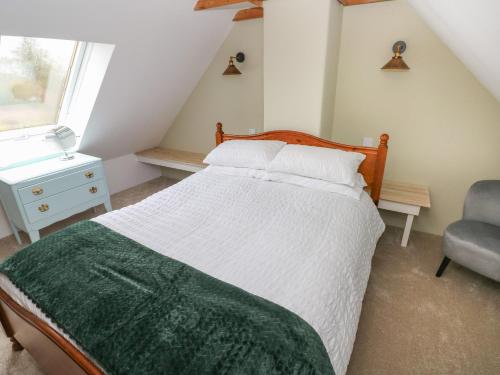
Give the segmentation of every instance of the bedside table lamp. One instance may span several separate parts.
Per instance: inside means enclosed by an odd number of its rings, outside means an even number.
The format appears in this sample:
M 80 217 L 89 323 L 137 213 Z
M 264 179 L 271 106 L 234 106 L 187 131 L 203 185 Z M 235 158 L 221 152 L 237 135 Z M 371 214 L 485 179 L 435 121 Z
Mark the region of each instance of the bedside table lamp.
M 60 159 L 64 161 L 71 160 L 75 157 L 73 155 L 69 155 L 68 152 L 70 149 L 76 145 L 76 136 L 74 132 L 69 128 L 64 126 L 60 126 L 54 130 L 55 136 L 60 146 L 64 152 L 64 156 Z

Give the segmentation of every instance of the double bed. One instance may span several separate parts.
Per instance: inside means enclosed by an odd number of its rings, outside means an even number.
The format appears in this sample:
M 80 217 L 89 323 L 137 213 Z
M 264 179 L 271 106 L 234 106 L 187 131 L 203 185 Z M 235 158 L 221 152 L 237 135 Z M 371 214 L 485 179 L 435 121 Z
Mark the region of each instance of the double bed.
M 134 205 L 94 218 L 94 223 L 168 258 L 175 260 L 207 275 L 288 310 L 306 322 L 319 335 L 336 375 L 345 375 L 353 346 L 375 245 L 385 228 L 374 203 L 378 202 L 385 164 L 388 137 L 383 134 L 379 148 L 371 148 L 342 145 L 297 132 L 277 131 L 251 136 L 225 135 L 219 123 L 216 135 L 217 144 L 233 139 L 281 140 L 289 143 L 341 149 L 365 154 L 366 158 L 360 168 L 368 187 L 359 200 L 336 194 L 285 184 L 238 176 L 229 176 L 207 171 L 202 171 Z M 89 353 L 79 340 L 66 332 L 4 274 L 0 274 L 0 318 L 7 335 L 12 339 L 15 349 L 26 348 L 48 374 L 99 374 L 128 372 L 113 371 Z

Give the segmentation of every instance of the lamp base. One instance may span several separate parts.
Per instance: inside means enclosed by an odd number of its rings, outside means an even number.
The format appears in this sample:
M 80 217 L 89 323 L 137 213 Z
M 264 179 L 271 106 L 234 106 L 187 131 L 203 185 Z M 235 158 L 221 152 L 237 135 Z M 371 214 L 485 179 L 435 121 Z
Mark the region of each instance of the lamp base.
M 76 157 L 73 155 L 69 155 L 69 154 L 65 152 L 66 153 L 62 156 L 60 158 L 61 161 L 67 161 L 72 160 Z

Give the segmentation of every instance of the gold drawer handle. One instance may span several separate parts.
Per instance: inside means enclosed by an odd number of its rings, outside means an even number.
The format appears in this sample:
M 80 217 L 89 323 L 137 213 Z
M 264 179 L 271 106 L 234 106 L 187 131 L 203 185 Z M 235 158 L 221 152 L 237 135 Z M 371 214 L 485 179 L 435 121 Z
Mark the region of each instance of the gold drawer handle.
M 49 205 L 47 204 L 42 204 L 42 205 L 38 207 L 38 210 L 41 212 L 45 212 L 49 210 Z
M 93 194 L 97 193 L 98 190 L 97 187 L 94 186 L 90 188 L 89 191 L 89 192 Z
M 43 194 L 44 191 L 43 188 L 33 188 L 32 191 L 33 195 L 37 196 Z
M 90 179 L 94 177 L 94 173 L 92 172 L 86 172 L 85 175 L 86 178 Z

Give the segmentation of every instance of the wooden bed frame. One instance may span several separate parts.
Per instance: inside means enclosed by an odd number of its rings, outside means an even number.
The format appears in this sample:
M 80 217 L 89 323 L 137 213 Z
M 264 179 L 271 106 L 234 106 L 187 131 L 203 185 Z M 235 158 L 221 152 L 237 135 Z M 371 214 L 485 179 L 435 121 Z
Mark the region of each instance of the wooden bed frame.
M 103 371 L 85 354 L 45 322 L 21 306 L 8 294 L 0 288 L 0 322 L 11 341 L 13 351 L 20 351 L 25 349 L 30 353 L 44 372 L 49 375 L 104 375 Z M 377 203 L 379 199 L 387 154 L 389 135 L 383 134 L 380 138 L 380 144 L 378 148 L 351 146 L 333 142 L 300 132 L 292 131 L 274 131 L 248 136 L 224 134 L 222 127 L 222 123 L 217 123 L 216 141 L 217 145 L 225 141 L 237 139 L 258 140 L 279 140 L 289 143 L 332 148 L 363 153 L 367 156 L 359 170 L 363 175 L 368 185 L 372 199 Z
M 374 202 L 378 204 L 381 190 L 387 156 L 389 135 L 385 134 L 380 135 L 380 143 L 377 148 L 369 147 L 345 145 L 320 138 L 302 132 L 283 130 L 271 131 L 253 135 L 232 135 L 223 133 L 223 123 L 217 123 L 216 142 L 217 145 L 229 140 L 279 140 L 291 144 L 297 144 L 320 147 L 332 148 L 365 154 L 366 158 L 360 166 L 359 171 L 363 176 L 368 186 L 367 187 Z

